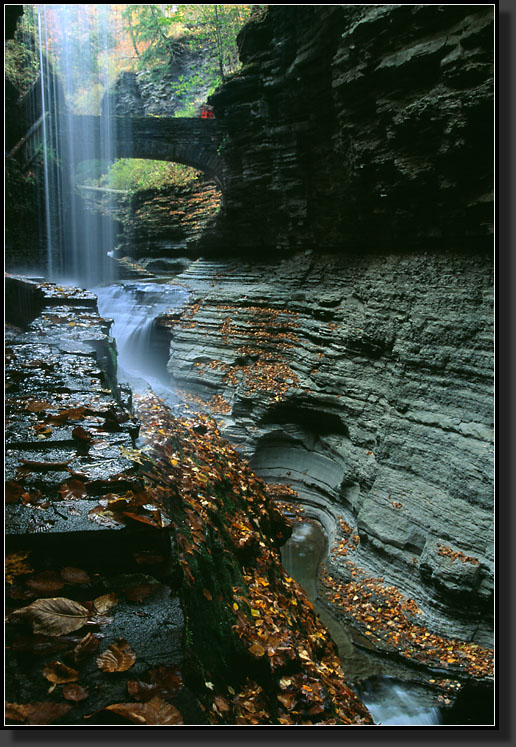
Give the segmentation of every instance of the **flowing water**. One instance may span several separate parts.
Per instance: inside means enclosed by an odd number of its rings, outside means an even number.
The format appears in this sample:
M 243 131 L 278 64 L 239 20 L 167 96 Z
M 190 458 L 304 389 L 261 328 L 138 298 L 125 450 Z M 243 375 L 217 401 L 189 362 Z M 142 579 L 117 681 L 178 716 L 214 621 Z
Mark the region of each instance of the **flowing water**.
M 150 281 L 125 281 L 110 285 L 94 287 L 93 291 L 97 294 L 99 314 L 105 318 L 113 319 L 111 333 L 117 344 L 119 380 L 129 383 L 135 392 L 145 392 L 149 387 L 169 404 L 175 404 L 177 400 L 172 391 L 166 371 L 166 364 L 168 356 L 168 344 L 160 338 L 156 328 L 156 319 L 159 315 L 182 306 L 187 299 L 187 291 L 182 287 L 168 282 Z
M 107 252 L 114 249 L 116 224 L 109 216 L 87 210 L 78 189 L 78 173 L 102 169 L 113 161 L 114 141 L 112 122 L 109 109 L 109 97 L 104 98 L 104 116 L 96 118 L 100 126 L 95 126 L 92 117 L 76 117 L 77 114 L 99 115 L 102 96 L 109 84 L 106 53 L 114 42 L 113 15 L 108 5 L 36 5 L 34 21 L 39 45 L 40 80 L 34 92 L 37 115 L 42 117 L 38 134 L 43 158 L 45 193 L 45 225 L 47 252 L 47 279 L 89 287 L 93 284 L 115 278 L 115 267 Z
M 357 684 L 354 688 L 362 701 L 368 708 L 376 724 L 384 726 L 435 726 L 441 724 L 440 709 L 435 707 L 424 690 L 402 680 L 385 674 L 385 664 L 379 667 L 377 662 L 366 654 L 361 652 L 353 645 L 349 632 L 329 611 L 317 598 L 316 580 L 320 563 L 324 558 L 327 550 L 327 542 L 322 526 L 314 522 L 303 522 L 295 525 L 290 538 L 281 550 L 282 563 L 289 574 L 302 585 L 320 618 L 329 631 L 337 647 L 346 675 Z

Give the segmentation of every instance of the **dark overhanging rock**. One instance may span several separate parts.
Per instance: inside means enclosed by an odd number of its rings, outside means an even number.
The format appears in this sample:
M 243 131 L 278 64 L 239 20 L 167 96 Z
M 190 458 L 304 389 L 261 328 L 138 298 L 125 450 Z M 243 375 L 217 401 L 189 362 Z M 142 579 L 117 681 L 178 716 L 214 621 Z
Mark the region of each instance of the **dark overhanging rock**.
M 493 7 L 472 6 L 397 6 L 271 6 L 262 18 L 247 25 L 238 38 L 243 69 L 210 98 L 217 116 L 227 133 L 221 149 L 226 166 L 224 208 L 205 251 L 224 254 L 243 252 L 249 257 L 305 249 L 345 252 L 430 248 L 467 250 L 490 247 L 493 235 L 492 191 L 493 187 Z

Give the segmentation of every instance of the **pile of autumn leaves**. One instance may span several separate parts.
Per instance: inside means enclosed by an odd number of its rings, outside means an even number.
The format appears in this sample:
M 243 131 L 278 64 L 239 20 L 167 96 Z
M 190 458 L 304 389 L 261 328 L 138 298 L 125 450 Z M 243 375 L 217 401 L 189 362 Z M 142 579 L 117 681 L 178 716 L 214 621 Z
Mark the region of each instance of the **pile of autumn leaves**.
M 335 647 L 299 586 L 282 569 L 278 552 L 271 541 L 271 533 L 280 541 L 284 521 L 273 505 L 266 485 L 255 476 L 230 445 L 220 436 L 213 420 L 202 415 L 194 419 L 173 418 L 156 398 L 146 397 L 138 401 L 137 413 L 142 425 L 144 469 L 148 481 L 147 490 L 157 490 L 161 505 L 176 505 L 173 523 L 185 585 L 193 594 L 202 594 L 207 616 L 211 605 L 222 605 L 233 620 L 232 629 L 245 648 L 253 675 L 231 683 L 207 680 L 203 707 L 211 723 L 245 725 L 278 724 L 285 725 L 372 724 L 367 711 L 346 684 Z M 238 559 L 241 579 L 228 590 L 199 588 L 196 561 L 202 553 L 209 554 L 214 536 L 225 545 L 225 552 Z
M 168 529 L 175 540 L 183 591 L 178 590 L 186 607 L 194 600 L 193 608 L 208 618 L 225 619 L 245 662 L 239 674 L 223 673 L 199 663 L 205 677 L 204 687 L 194 691 L 207 723 L 243 725 L 371 725 L 370 715 L 345 682 L 336 649 L 299 586 L 283 571 L 276 546 L 286 539 L 287 527 L 279 511 L 272 504 L 271 495 L 275 490 L 258 479 L 219 433 L 213 420 L 205 416 L 175 418 L 159 399 L 149 396 L 138 400 L 137 414 L 141 422 L 142 449 L 124 451 L 138 469 L 145 485 L 121 494 L 107 494 L 89 514 L 89 519 L 103 523 L 137 521 L 159 530 Z M 55 723 L 67 715 L 76 703 L 88 703 L 88 691 L 80 680 L 83 662 L 94 659 L 99 672 L 128 672 L 136 659 L 129 640 L 118 639 L 98 655 L 99 634 L 80 630 L 86 625 L 108 626 L 118 601 L 114 593 L 103 594 L 88 603 L 57 595 L 65 585 L 90 585 L 82 569 L 63 568 L 34 575 L 27 553 L 9 556 L 8 582 L 28 574 L 29 580 L 44 587 L 26 590 L 47 595 L 10 613 L 8 622 L 31 624 L 34 636 L 55 641 L 61 659 L 49 663 L 42 672 L 52 691 L 58 686 L 61 702 L 8 703 L 7 716 L 10 721 L 34 724 Z M 170 700 L 185 683 L 173 680 L 177 673 L 156 669 L 144 679 L 129 680 L 127 701 L 106 704 L 102 709 L 138 725 L 183 725 L 183 716 Z M 222 548 L 227 562 L 232 565 L 232 584 L 226 585 L 199 573 L 204 559 L 211 556 L 215 542 Z M 138 589 L 136 601 L 141 601 L 153 589 Z M 123 589 L 126 596 L 134 590 Z

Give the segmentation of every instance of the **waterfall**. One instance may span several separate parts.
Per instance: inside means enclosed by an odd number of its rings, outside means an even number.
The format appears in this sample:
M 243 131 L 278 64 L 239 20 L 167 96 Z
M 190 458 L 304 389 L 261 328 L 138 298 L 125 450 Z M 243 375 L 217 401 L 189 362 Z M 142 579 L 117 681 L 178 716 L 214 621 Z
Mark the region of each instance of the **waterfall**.
M 115 266 L 108 253 L 113 250 L 115 242 L 115 223 L 109 216 L 89 212 L 77 189 L 78 169 L 86 167 L 99 169 L 113 161 L 114 146 L 113 127 L 108 98 L 100 124 L 96 127 L 92 117 L 77 117 L 78 114 L 100 115 L 101 97 L 109 83 L 106 53 L 113 39 L 111 5 L 36 5 L 35 26 L 40 55 L 40 89 L 35 91 L 40 107 L 42 126 L 40 134 L 44 168 L 45 205 L 44 210 L 47 250 L 47 279 L 89 287 L 98 282 L 114 279 Z
M 117 344 L 119 378 L 127 380 L 135 391 L 145 390 L 150 385 L 155 392 L 170 401 L 171 394 L 166 367 L 168 356 L 168 341 L 161 341 L 156 329 L 156 318 L 165 312 L 183 305 L 188 294 L 182 287 L 168 283 L 145 281 L 125 281 L 106 286 L 100 286 L 93 289 L 97 296 L 99 313 L 106 318 L 113 318 L 111 333 Z

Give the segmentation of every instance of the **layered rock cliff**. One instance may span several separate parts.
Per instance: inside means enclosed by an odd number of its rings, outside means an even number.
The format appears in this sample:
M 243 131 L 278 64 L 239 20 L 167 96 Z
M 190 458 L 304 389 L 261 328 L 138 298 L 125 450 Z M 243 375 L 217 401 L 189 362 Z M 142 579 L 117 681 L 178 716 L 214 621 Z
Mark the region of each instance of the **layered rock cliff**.
M 492 234 L 493 92 L 493 8 L 485 6 L 390 5 L 386 6 L 306 6 L 271 6 L 264 18 L 247 25 L 239 36 L 243 70 L 210 99 L 228 134 L 222 152 L 227 164 L 225 199 L 217 236 L 212 236 L 212 246 L 232 253 L 244 248 L 248 256 L 257 257 L 264 251 L 314 248 L 322 251 L 363 248 L 400 248 L 489 246 Z
M 269 265 L 197 261 L 178 279 L 195 292 L 182 318 L 167 320 L 172 327 L 170 371 L 177 386 L 202 399 L 249 458 L 256 472 L 271 481 L 290 483 L 304 500 L 343 520 L 360 534 L 357 564 L 397 585 L 408 596 L 419 600 L 429 624 L 443 634 L 489 642 L 492 588 L 492 280 L 488 258 L 476 255 L 443 255 L 429 253 L 340 257 L 307 253 Z M 440 547 L 463 553 L 470 562 L 454 562 Z
M 272 6 L 263 18 L 248 25 L 239 37 L 244 70 L 212 97 L 216 115 L 228 129 L 222 151 L 226 166 L 223 208 L 204 252 L 218 254 L 218 260 L 199 260 L 177 279 L 193 291 L 183 316 L 162 321 L 173 330 L 169 371 L 177 386 L 216 415 L 260 475 L 274 482 L 288 483 L 326 526 L 335 549 L 328 568 L 351 589 L 356 576 L 398 589 L 406 601 L 407 619 L 439 635 L 489 645 L 492 639 L 493 508 L 492 433 L 492 41 L 493 9 L 480 6 Z M 388 643 L 341 598 L 340 609 L 378 647 L 389 648 Z M 443 666 L 453 668 L 459 660 L 453 656 Z M 238 255 L 240 260 L 221 259 L 220 254 Z

